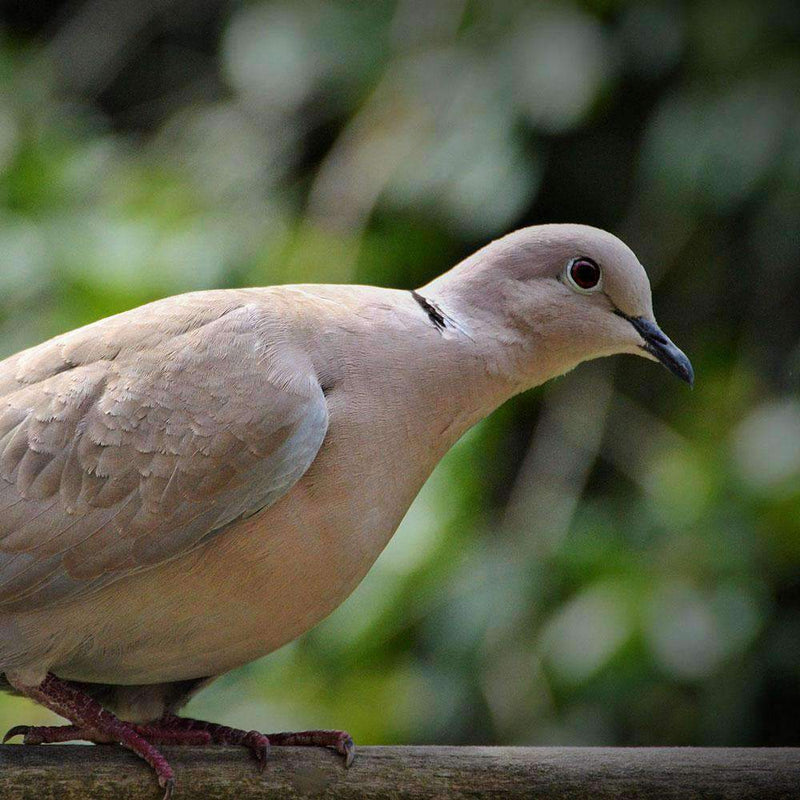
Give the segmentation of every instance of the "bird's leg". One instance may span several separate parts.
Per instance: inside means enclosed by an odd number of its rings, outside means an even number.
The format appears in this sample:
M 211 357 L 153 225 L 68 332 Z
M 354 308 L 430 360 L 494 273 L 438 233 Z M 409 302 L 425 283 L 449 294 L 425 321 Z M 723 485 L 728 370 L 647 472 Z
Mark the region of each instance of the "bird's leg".
M 77 687 L 49 673 L 38 686 L 27 686 L 15 681 L 7 675 L 15 689 L 71 721 L 69 736 L 79 734 L 80 738 L 101 743 L 116 742 L 128 748 L 141 757 L 154 769 L 161 787 L 165 789 L 164 800 L 170 800 L 175 782 L 174 773 L 163 755 L 135 729 L 134 725 L 122 721 Z M 14 734 L 23 732 L 18 728 L 12 730 Z
M 168 730 L 189 732 L 204 731 L 210 734 L 212 743 L 219 744 L 243 745 L 253 752 L 263 769 L 269 746 L 319 746 L 331 748 L 343 755 L 347 768 L 352 764 L 355 753 L 355 746 L 349 734 L 343 731 L 331 730 L 307 731 L 293 733 L 287 732 L 263 734 L 256 731 L 247 731 L 209 722 L 167 714 L 153 726 L 162 726 Z

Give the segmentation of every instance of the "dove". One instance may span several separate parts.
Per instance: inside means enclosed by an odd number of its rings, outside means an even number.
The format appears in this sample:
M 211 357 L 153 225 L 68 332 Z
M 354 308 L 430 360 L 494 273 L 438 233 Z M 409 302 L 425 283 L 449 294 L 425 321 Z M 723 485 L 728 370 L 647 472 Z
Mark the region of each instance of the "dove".
M 174 792 L 175 774 L 158 748 L 161 743 L 238 744 L 250 749 L 263 768 L 270 744 L 332 747 L 351 763 L 355 746 L 345 730 L 266 734 L 180 717 L 186 701 L 218 676 L 274 651 L 312 628 L 351 594 L 383 550 L 433 468 L 464 432 L 514 395 L 563 374 L 587 360 L 626 352 L 654 360 L 691 385 L 692 364 L 655 323 L 647 274 L 632 251 L 612 234 L 584 225 L 550 224 L 521 229 L 492 242 L 417 291 L 350 285 L 293 285 L 194 292 L 160 300 L 55 337 L 0 362 L 0 669 L 3 688 L 31 698 L 68 720 L 67 726 L 15 726 L 5 737 L 21 735 L 27 745 L 78 739 L 119 743 L 141 756 L 154 770 L 167 798 Z

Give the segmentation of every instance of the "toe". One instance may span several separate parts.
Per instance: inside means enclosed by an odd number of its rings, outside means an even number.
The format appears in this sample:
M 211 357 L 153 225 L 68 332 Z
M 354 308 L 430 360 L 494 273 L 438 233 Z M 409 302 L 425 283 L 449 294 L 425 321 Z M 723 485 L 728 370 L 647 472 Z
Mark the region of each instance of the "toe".
M 257 731 L 249 731 L 243 739 L 241 743 L 251 751 L 257 760 L 259 767 L 259 771 L 263 771 L 266 766 L 270 744 L 269 738 L 265 735 Z
M 269 749 L 267 745 L 258 749 L 255 753 L 258 763 L 258 767 L 260 772 L 264 771 L 266 767 L 268 758 Z
M 174 778 L 168 778 L 163 780 L 159 780 L 160 785 L 161 784 L 165 791 L 163 796 L 163 800 L 171 800 L 174 790 L 175 786 L 175 782 Z
M 345 767 L 350 768 L 353 763 L 355 756 L 355 746 L 353 740 L 349 735 L 342 741 L 340 751 L 345 758 Z
M 4 744 L 16 736 L 21 736 L 25 737 L 30 730 L 31 726 L 25 725 L 19 725 L 11 728 L 7 731 L 3 738 L 2 743 Z

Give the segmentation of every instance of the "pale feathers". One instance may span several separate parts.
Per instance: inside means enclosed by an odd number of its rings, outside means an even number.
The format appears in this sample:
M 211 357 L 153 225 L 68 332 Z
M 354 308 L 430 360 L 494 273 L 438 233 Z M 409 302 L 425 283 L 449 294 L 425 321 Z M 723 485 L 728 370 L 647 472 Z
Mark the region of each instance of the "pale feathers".
M 358 286 L 302 286 L 206 292 L 170 298 L 67 334 L 0 362 L 0 668 L 22 685 L 36 685 L 49 669 L 62 678 L 113 685 L 114 705 L 132 718 L 153 716 L 157 706 L 176 708 L 199 678 L 214 676 L 269 652 L 306 631 L 343 601 L 377 558 L 432 469 L 462 433 L 513 394 L 562 373 L 586 359 L 618 352 L 644 353 L 642 336 L 616 310 L 652 320 L 648 280 L 632 252 L 609 233 L 567 225 L 523 229 L 490 245 L 420 291 L 449 324 L 437 326 L 409 292 Z M 605 291 L 591 296 L 577 295 L 559 280 L 568 258 L 593 256 L 605 269 Z M 174 688 L 148 692 L 131 685 L 167 683 Z
M 322 442 L 327 426 L 327 406 L 309 363 L 281 363 L 292 350 L 275 348 L 270 340 L 269 307 L 246 296 L 205 293 L 177 298 L 123 314 L 53 340 L 0 364 L 0 593 L 0 608 L 36 608 L 85 593 L 121 576 L 161 562 L 191 548 L 226 525 L 270 505 L 306 471 Z

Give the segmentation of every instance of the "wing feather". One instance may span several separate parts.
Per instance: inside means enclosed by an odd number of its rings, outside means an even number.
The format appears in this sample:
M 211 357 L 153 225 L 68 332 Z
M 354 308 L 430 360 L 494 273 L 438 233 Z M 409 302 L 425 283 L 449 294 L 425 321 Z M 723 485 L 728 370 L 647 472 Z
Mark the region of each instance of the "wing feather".
M 309 362 L 290 347 L 276 310 L 237 292 L 192 294 L 147 306 L 81 329 L 0 362 L 0 608 L 36 608 L 92 591 L 132 572 L 152 566 L 187 551 L 236 520 L 272 504 L 306 471 L 321 445 L 327 429 L 327 405 Z

